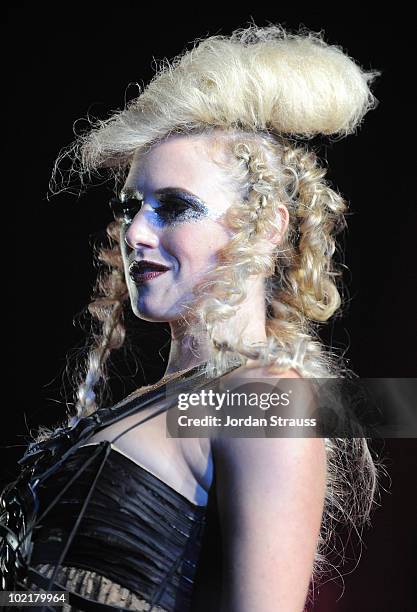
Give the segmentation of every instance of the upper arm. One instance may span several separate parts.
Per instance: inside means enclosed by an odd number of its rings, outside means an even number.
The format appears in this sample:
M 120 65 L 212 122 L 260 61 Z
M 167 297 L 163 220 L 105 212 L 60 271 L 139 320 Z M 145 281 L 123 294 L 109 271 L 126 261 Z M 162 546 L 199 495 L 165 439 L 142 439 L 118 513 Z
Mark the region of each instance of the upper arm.
M 223 544 L 223 567 L 222 612 L 245 612 L 259 609 L 265 612 L 299 612 L 303 611 L 314 560 L 323 510 L 326 481 L 326 454 L 323 440 L 319 438 L 219 438 L 212 441 L 216 475 L 217 499 Z

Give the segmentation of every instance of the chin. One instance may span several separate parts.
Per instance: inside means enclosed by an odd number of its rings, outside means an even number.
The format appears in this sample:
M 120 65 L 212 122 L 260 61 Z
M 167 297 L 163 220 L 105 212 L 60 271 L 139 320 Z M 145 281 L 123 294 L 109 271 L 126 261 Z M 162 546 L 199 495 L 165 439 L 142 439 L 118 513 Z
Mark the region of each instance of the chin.
M 154 309 L 146 307 L 142 304 L 141 305 L 137 304 L 132 305 L 132 310 L 135 316 L 140 319 L 145 321 L 159 323 L 172 321 L 179 318 L 180 315 L 166 310 Z
M 186 314 L 190 315 L 190 306 L 192 302 L 192 296 L 182 296 L 180 300 L 173 298 L 170 304 L 165 303 L 161 303 L 161 300 L 153 300 L 148 296 L 140 296 L 136 290 L 130 297 L 131 308 L 135 316 L 140 319 L 150 322 L 160 323 L 164 322 L 166 323 L 178 320 Z

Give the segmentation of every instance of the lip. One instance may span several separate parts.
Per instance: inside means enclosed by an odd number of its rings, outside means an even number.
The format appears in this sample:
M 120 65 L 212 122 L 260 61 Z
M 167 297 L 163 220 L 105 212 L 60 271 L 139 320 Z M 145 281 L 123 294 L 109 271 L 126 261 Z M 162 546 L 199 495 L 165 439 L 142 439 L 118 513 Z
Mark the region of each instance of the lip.
M 160 264 L 153 262 L 143 260 L 139 262 L 134 260 L 129 267 L 129 275 L 132 280 L 136 283 L 140 284 L 154 279 L 159 276 L 167 272 L 170 269 Z

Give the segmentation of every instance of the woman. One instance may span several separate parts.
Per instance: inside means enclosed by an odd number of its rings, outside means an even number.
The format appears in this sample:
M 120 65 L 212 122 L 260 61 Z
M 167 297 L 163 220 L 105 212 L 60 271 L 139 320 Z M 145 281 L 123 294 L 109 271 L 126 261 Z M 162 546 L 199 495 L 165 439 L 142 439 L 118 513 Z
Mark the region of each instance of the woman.
M 24 471 L 19 483 L 3 494 L 3 564 L 8 588 L 70 590 L 73 609 L 181 610 L 193 609 L 193 581 L 197 571 L 209 499 L 215 498 L 222 534 L 222 585 L 218 609 L 225 611 L 303 610 L 310 589 L 325 570 L 335 522 L 344 521 L 356 529 L 368 518 L 376 490 L 376 468 L 365 439 L 301 438 L 172 438 L 166 437 L 167 383 L 174 383 L 177 392 L 223 376 L 232 387 L 234 379 L 343 377 L 350 374 L 340 359 L 321 344 L 317 336 L 318 323 L 327 321 L 341 306 L 334 255 L 336 234 L 344 227 L 345 202 L 326 182 L 315 153 L 296 141 L 322 134 L 342 136 L 352 133 L 376 102 L 369 87 L 377 72 L 365 72 L 338 47 L 327 45 L 318 33 L 289 34 L 279 25 L 261 29 L 252 26 L 229 37 L 213 36 L 159 69 L 151 83 L 125 109 L 96 124 L 67 151 L 81 177 L 106 168 L 114 179 L 116 195 L 110 203 L 116 219 L 108 228 L 111 245 L 98 255 L 104 266 L 89 312 L 102 324 L 101 334 L 95 336 L 85 375 L 77 390 L 76 414 L 54 431 L 43 430 L 22 460 Z M 141 389 L 111 408 L 100 407 L 108 357 L 125 342 L 124 313 L 129 306 L 139 319 L 171 323 L 171 352 L 164 378 L 155 385 Z

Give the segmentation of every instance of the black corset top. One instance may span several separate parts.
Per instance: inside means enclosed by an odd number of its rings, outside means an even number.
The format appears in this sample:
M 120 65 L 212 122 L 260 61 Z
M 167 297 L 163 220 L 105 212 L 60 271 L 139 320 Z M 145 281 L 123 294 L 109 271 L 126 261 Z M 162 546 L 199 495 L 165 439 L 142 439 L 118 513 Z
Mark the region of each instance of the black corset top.
M 47 511 L 35 528 L 31 564 L 52 563 L 59 560 L 84 505 L 83 513 L 61 565 L 77 567 L 92 570 L 135 592 L 146 601 L 169 611 L 189 610 L 194 578 L 199 557 L 206 520 L 206 507 L 195 504 L 154 475 L 120 452 L 108 442 L 81 446 L 64 461 L 59 471 L 44 484 L 40 484 L 37 491 L 39 502 L 38 516 Z M 52 504 L 59 494 L 58 502 Z

